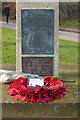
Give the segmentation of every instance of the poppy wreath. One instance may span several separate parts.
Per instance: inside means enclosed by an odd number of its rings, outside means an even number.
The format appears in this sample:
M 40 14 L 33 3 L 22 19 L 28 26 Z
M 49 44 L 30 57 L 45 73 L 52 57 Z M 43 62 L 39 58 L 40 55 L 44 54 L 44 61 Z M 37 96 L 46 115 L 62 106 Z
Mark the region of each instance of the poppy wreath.
M 44 78 L 44 86 L 36 86 L 33 88 L 32 88 L 26 85 L 28 85 L 28 80 L 22 77 L 18 78 L 19 79 L 14 80 L 14 82 L 10 84 L 9 89 L 8 89 L 11 96 L 13 96 L 14 99 L 22 101 L 31 102 L 51 102 L 55 100 L 55 99 L 59 99 L 65 96 L 67 92 L 67 90 L 68 89 L 64 88 L 64 83 L 61 81 L 53 78 L 49 76 L 49 77 Z

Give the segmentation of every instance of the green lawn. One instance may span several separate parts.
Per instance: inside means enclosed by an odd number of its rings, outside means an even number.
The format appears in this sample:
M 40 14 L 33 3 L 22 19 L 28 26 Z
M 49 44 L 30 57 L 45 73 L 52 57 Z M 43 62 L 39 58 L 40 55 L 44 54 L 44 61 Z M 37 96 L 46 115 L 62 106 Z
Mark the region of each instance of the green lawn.
M 16 31 L 14 30 L 9 29 L 5 28 L 3 28 L 2 31 L 2 63 L 5 64 L 15 64 L 16 62 Z M 60 40 L 59 51 L 59 60 L 60 64 L 77 64 L 78 60 L 77 62 L 78 58 L 78 43 L 74 42 L 67 41 L 63 40 Z
M 2 63 L 4 64 L 8 64 L 6 63 L 11 64 L 15 64 L 16 62 L 16 31 L 11 29 L 3 28 L 2 31 Z
M 62 63 L 63 64 L 78 64 L 78 43 L 76 42 L 69 41 L 61 40 L 60 41 L 59 45 L 60 43 L 59 48 L 59 58 L 60 62 L 59 60 L 60 64 Z M 79 43 L 79 44 L 80 44 L 80 43 Z
M 80 20 L 79 22 L 77 21 L 73 21 L 65 20 L 63 21 L 63 20 L 59 22 L 61 23 L 59 23 L 61 28 L 71 28 L 76 29 L 80 28 Z

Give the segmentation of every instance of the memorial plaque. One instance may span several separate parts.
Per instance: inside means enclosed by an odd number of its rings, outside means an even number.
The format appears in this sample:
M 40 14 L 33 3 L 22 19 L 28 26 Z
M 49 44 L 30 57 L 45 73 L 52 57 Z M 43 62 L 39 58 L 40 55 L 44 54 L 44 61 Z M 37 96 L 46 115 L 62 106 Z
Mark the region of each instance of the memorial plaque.
M 53 68 L 53 58 L 51 58 L 45 57 L 47 58 L 39 57 L 41 58 L 37 57 L 23 57 L 22 60 L 22 72 L 34 74 L 42 75 L 43 76 L 47 75 L 48 76 L 53 74 L 53 70 L 52 72 Z
M 22 9 L 21 12 L 21 20 L 22 36 L 22 54 L 52 54 L 53 56 L 54 52 L 54 10 L 50 9 L 46 10 L 48 9 Z

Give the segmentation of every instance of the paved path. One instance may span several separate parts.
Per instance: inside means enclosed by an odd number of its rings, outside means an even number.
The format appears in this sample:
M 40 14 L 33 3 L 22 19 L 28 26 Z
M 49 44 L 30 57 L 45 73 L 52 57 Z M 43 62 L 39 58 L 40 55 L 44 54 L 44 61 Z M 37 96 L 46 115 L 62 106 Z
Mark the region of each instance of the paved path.
M 59 38 L 64 40 L 68 40 L 76 42 L 80 42 L 79 36 L 80 34 L 71 32 L 59 31 Z
M 59 31 L 59 38 L 65 40 L 73 41 L 76 42 L 80 42 L 79 35 L 78 33 L 69 32 L 63 31 Z M 11 28 L 12 29 L 16 29 L 16 24 L 14 23 L 10 23 L 6 24 L 6 22 L 1 22 L 0 20 L 0 27 Z
M 13 29 L 16 29 L 16 24 L 14 23 L 8 23 L 8 24 L 5 22 L 0 21 L 0 27 Z

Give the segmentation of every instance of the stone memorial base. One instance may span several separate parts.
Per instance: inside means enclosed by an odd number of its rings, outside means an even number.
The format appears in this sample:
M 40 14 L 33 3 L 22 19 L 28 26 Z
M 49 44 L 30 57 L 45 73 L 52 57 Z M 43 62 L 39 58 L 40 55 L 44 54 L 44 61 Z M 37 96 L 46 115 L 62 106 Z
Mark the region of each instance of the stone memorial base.
M 59 120 L 64 120 L 65 117 L 70 118 L 70 120 L 79 120 L 75 118 L 77 118 L 79 113 L 78 112 L 80 111 L 78 111 L 80 107 L 79 108 L 79 103 L 77 101 L 78 97 L 77 96 L 77 91 L 75 94 L 74 90 L 75 92 L 77 88 L 77 85 L 73 84 L 66 84 L 66 86 L 68 90 L 69 91 L 67 95 L 62 99 L 57 100 L 52 103 L 45 103 L 47 104 L 39 103 L 27 103 L 23 102 L 23 103 L 13 99 L 9 94 L 8 91 L 9 84 L 3 84 L 2 87 L 2 116 L 5 120 L 6 117 L 7 120 L 12 118 L 15 120 L 20 118 L 20 120 L 21 120 L 22 117 L 22 120 L 26 120 L 26 118 L 30 118 L 31 119 L 32 117 L 32 120 L 37 118 L 39 119 L 44 118 L 48 120 L 50 118 L 54 118 L 52 119 L 56 118 L 56 120 L 60 118 L 62 118 Z M 16 119 L 14 119 L 15 117 Z
M 17 31 L 16 50 L 16 71 L 21 72 L 29 73 L 28 72 L 32 74 L 34 73 L 38 74 L 42 76 L 58 76 L 59 69 L 58 68 L 58 59 L 59 38 L 59 3 L 57 2 L 18 2 L 16 5 L 17 11 L 16 9 L 17 15 L 16 14 Z

